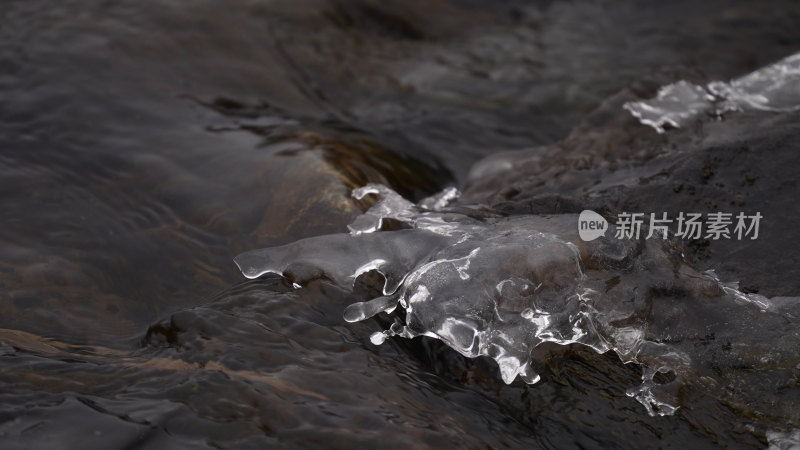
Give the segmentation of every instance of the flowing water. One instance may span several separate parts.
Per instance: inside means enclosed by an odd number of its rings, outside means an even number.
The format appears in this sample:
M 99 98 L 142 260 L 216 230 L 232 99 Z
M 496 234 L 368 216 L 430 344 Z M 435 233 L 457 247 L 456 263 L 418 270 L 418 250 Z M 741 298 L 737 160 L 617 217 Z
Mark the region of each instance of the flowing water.
M 133 2 L 10 0 L 0 10 L 0 448 L 168 448 L 361 447 L 708 448 L 790 448 L 798 443 L 800 420 L 799 332 L 800 246 L 796 148 L 800 138 L 795 54 L 800 50 L 800 7 L 794 2 L 645 2 L 634 7 L 618 2 L 271 0 Z M 761 236 L 752 242 L 578 240 L 576 220 L 583 208 L 609 215 L 622 211 L 761 211 L 765 217 Z M 661 108 L 649 120 L 641 107 Z

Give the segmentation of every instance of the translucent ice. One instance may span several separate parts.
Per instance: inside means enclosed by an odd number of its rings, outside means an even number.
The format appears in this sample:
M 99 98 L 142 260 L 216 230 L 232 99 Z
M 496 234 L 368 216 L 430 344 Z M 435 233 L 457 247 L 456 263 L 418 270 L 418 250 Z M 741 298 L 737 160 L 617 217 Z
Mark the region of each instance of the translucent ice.
M 405 322 L 398 319 L 388 330 L 371 335 L 371 341 L 379 345 L 392 336 L 410 338 L 423 335 L 438 339 L 467 357 L 487 356 L 497 361 L 502 379 L 509 384 L 518 377 L 530 384 L 540 380 L 531 361 L 533 349 L 544 342 L 585 345 L 601 353 L 613 350 L 623 362 L 643 365 L 642 385 L 627 391 L 653 414 L 672 414 L 676 408 L 672 399 L 661 394 L 666 385 L 654 382 L 658 373 L 674 372 L 677 384 L 691 368 L 693 346 L 670 345 L 666 341 L 681 342 L 680 336 L 714 332 L 721 336 L 734 328 L 719 317 L 731 313 L 718 305 L 738 308 L 735 316 L 746 323 L 771 306 L 765 298 L 741 293 L 734 285 L 721 283 L 713 273 L 698 272 L 686 265 L 667 240 L 624 240 L 602 237 L 589 243 L 579 240 L 575 215 L 496 217 L 474 217 L 445 207 L 457 194 L 451 190 L 415 205 L 384 186 L 370 185 L 355 191 L 353 195 L 379 194 L 382 199 L 350 226 L 351 233 L 308 238 L 282 247 L 247 252 L 234 259 L 246 277 L 253 278 L 270 271 L 301 285 L 312 279 L 324 277 L 341 286 L 350 288 L 359 275 L 374 270 L 386 277 L 381 297 L 351 305 L 344 310 L 345 321 L 359 321 L 400 307 L 405 310 Z M 381 231 L 383 220 L 390 218 L 406 225 L 408 229 Z M 681 329 L 674 329 L 673 317 L 681 317 Z M 721 326 L 715 331 L 698 316 Z
M 800 430 L 794 430 L 790 432 L 767 431 L 766 435 L 769 445 L 768 450 L 794 450 L 800 448 Z
M 714 97 L 703 87 L 682 80 L 660 88 L 655 98 L 646 101 L 632 102 L 626 103 L 623 107 L 640 120 L 641 123 L 652 127 L 660 133 L 664 132 L 667 126 L 678 128 L 687 120 L 711 108 Z
M 800 108 L 800 52 L 775 63 L 729 82 L 715 81 L 703 86 L 696 85 L 683 80 L 663 87 L 658 92 L 655 98 L 649 100 L 625 103 L 624 107 L 642 123 L 651 126 L 662 134 L 667 126 L 678 128 L 700 114 L 706 112 L 717 115 L 732 111 L 751 109 L 769 111 L 792 111 Z
M 735 109 L 752 109 L 770 111 L 790 111 L 800 109 L 800 53 L 788 57 L 778 62 L 727 83 L 717 81 L 708 84 L 708 89 L 713 95 L 723 100 L 719 106 L 722 110 Z

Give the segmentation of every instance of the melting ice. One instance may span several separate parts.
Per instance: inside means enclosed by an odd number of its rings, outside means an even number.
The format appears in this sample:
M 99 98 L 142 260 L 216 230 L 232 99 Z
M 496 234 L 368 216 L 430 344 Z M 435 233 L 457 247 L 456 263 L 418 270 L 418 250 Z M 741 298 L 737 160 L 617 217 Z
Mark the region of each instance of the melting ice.
M 748 109 L 770 111 L 792 111 L 800 108 L 800 52 L 775 63 L 729 82 L 715 81 L 703 86 L 696 85 L 683 80 L 663 87 L 658 92 L 655 98 L 649 100 L 625 103 L 624 107 L 642 123 L 651 126 L 662 134 L 667 126 L 678 128 L 701 113 L 710 113 L 718 116 L 728 112 Z
M 342 287 L 351 288 L 359 275 L 374 270 L 386 278 L 381 297 L 347 306 L 343 315 L 347 322 L 361 321 L 382 312 L 391 313 L 399 306 L 405 310 L 405 321 L 397 320 L 388 330 L 374 334 L 370 340 L 377 345 L 394 336 L 409 338 L 427 336 L 439 339 L 466 357 L 488 356 L 497 362 L 503 380 L 509 384 L 518 377 L 530 384 L 540 381 L 531 361 L 532 349 L 545 342 L 585 345 L 601 353 L 613 350 L 624 363 L 639 363 L 643 369 L 642 384 L 627 391 L 653 414 L 673 414 L 676 402 L 668 393 L 670 384 L 679 383 L 692 367 L 692 346 L 671 345 L 684 331 L 676 330 L 671 320 L 656 320 L 680 316 L 687 333 L 709 332 L 708 324 L 692 322 L 694 316 L 710 318 L 731 313 L 716 305 L 737 305 L 737 317 L 749 322 L 771 306 L 766 298 L 739 292 L 734 285 L 721 283 L 713 273 L 701 273 L 684 264 L 679 252 L 668 241 L 624 240 L 602 237 L 589 243 L 578 240 L 576 215 L 497 217 L 480 217 L 467 207 L 447 208 L 459 195 L 453 188 L 414 205 L 383 185 L 369 185 L 352 193 L 357 199 L 369 194 L 380 194 L 380 201 L 350 225 L 350 233 L 313 237 L 280 247 L 256 250 L 240 254 L 234 260 L 248 279 L 267 273 L 281 274 L 297 286 L 323 276 Z M 653 381 L 658 372 L 676 374 L 675 381 L 663 385 Z M 386 218 L 406 225 L 407 229 L 380 231 Z M 725 334 L 727 327 L 715 332 Z

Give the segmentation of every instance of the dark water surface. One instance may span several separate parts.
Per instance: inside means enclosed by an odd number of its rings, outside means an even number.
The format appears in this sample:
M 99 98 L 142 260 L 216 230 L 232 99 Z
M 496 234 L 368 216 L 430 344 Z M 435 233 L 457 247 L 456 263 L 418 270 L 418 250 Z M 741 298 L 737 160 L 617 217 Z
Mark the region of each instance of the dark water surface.
M 739 139 L 759 154 L 796 145 L 798 114 L 747 115 L 663 141 L 621 111 L 621 99 L 652 96 L 658 86 L 680 79 L 702 82 L 742 75 L 800 50 L 800 5 L 796 2 L 482 2 L 474 0 L 395 1 L 352 0 L 140 2 L 8 0 L 0 8 L 0 420 L 1 448 L 263 448 L 270 445 L 347 448 L 366 445 L 431 447 L 636 448 L 767 447 L 767 433 L 797 430 L 799 369 L 763 374 L 763 404 L 753 406 L 733 392 L 723 401 L 696 388 L 673 417 L 651 417 L 624 392 L 642 377 L 637 367 L 577 345 L 541 349 L 543 383 L 504 385 L 493 362 L 467 359 L 427 337 L 372 346 L 369 335 L 388 326 L 385 317 L 349 325 L 341 311 L 355 299 L 371 298 L 375 284 L 363 279 L 352 293 L 321 279 L 295 290 L 278 276 L 244 282 L 232 259 L 243 251 L 341 231 L 371 203 L 350 198 L 351 189 L 377 181 L 416 201 L 449 185 L 467 187 L 466 198 L 506 214 L 537 213 L 545 192 L 594 185 L 603 173 L 538 166 L 551 181 L 502 187 L 523 178 L 466 182 L 473 163 L 494 153 L 566 142 L 576 159 L 596 148 L 636 149 L 637 143 L 709 148 L 718 179 L 730 186 L 749 176 L 748 165 L 764 170 L 751 201 L 797 219 L 797 152 L 783 151 L 765 160 L 723 151 Z M 701 244 L 686 251 L 694 263 L 751 284 L 750 289 L 771 296 L 798 296 L 797 232 L 788 220 L 759 247 L 719 247 L 715 257 Z M 640 208 L 681 183 L 655 178 L 649 188 L 628 192 L 601 189 L 582 204 L 599 208 Z M 700 193 L 723 202 L 726 191 L 710 192 L 713 182 Z M 611 161 L 626 155 L 610 150 L 599 155 Z M 685 166 L 700 169 L 708 162 L 687 160 Z M 697 205 L 675 200 L 675 208 Z

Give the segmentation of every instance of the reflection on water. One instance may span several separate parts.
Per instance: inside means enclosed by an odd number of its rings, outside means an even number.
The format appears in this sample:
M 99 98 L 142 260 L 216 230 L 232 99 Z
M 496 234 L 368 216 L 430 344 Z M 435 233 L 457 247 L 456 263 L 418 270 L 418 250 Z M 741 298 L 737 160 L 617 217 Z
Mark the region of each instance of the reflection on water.
M 735 78 L 798 51 L 800 12 L 794 2 L 778 2 L 770 8 L 743 2 L 661 2 L 634 8 L 610 2 L 537 3 L 458 0 L 392 2 L 335 0 L 131 3 L 33 0 L 5 2 L 0 23 L 0 321 L 0 436 L 3 448 L 52 448 L 55 444 L 81 448 L 176 447 L 350 446 L 354 443 L 411 446 L 637 447 L 661 439 L 681 445 L 765 446 L 768 436 L 793 436 L 779 420 L 760 420 L 770 411 L 753 411 L 734 391 L 725 401 L 699 396 L 669 419 L 647 417 L 624 393 L 643 377 L 638 368 L 577 346 L 541 347 L 536 370 L 545 381 L 535 386 L 502 383 L 492 363 L 466 359 L 431 339 L 391 340 L 376 348 L 366 337 L 391 325 L 384 316 L 351 325 L 341 319 L 346 305 L 376 297 L 375 279 L 362 275 L 354 294 L 326 280 L 314 280 L 299 291 L 274 278 L 242 283 L 231 257 L 244 251 L 342 231 L 372 203 L 350 197 L 351 189 L 371 182 L 386 184 L 414 202 L 449 185 L 467 186 L 466 198 L 491 208 L 470 213 L 492 216 L 521 210 L 511 188 L 488 196 L 493 180 L 467 179 L 472 164 L 495 152 L 552 145 L 566 138 L 569 158 L 604 158 L 592 148 L 632 149 L 653 130 L 621 133 L 616 99 L 619 91 L 649 99 L 659 87 L 683 78 L 693 83 Z M 748 262 L 762 288 L 791 296 L 798 264 L 779 242 L 769 241 L 726 259 L 722 269 L 734 273 Z M 773 160 L 775 177 L 749 182 L 765 198 L 793 199 L 786 151 Z M 600 203 L 617 202 L 608 185 L 595 184 L 596 171 L 560 171 L 561 155 L 547 178 L 564 186 L 593 186 Z M 728 180 L 724 167 L 744 167 L 721 156 L 713 160 L 715 177 L 697 192 Z M 784 141 L 764 139 L 752 145 L 774 148 Z M 765 253 L 779 270 L 754 261 Z M 792 218 L 795 207 L 771 203 Z M 793 390 L 786 388 L 782 404 L 792 405 Z M 518 193 L 523 198 L 548 184 Z

